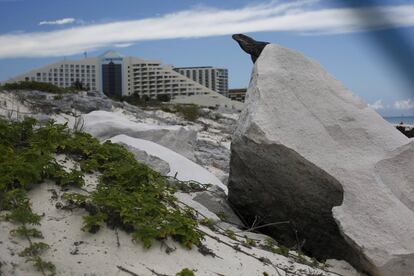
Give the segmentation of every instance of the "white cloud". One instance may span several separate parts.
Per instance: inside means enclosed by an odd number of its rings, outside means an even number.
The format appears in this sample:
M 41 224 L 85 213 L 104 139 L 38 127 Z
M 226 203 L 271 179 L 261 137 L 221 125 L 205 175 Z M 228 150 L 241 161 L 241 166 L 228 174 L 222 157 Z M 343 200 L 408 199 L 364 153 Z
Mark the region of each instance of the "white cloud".
M 399 110 L 404 110 L 413 109 L 414 107 L 414 101 L 410 99 L 406 99 L 408 100 L 403 100 L 397 101 L 394 103 L 394 107 Z
M 371 104 L 368 104 L 368 106 L 376 110 L 384 109 L 384 107 L 382 99 L 380 99 Z
M 117 48 L 124 48 L 129 47 L 135 44 L 133 43 L 117 43 L 119 44 L 115 44 L 113 45 Z
M 64 19 L 60 19 L 52 21 L 43 21 L 39 22 L 39 25 L 61 25 L 70 24 L 75 22 L 75 19 L 73 18 L 62 18 Z
M 205 7 L 196 8 L 144 19 L 123 21 L 79 26 L 62 30 L 0 35 L 0 58 L 55 56 L 69 55 L 117 44 L 133 43 L 140 41 L 179 38 L 189 38 L 214 36 L 264 31 L 287 31 L 301 33 L 327 33 L 350 32 L 373 29 L 407 26 L 414 26 L 414 4 L 363 8 L 323 8 L 313 5 L 317 1 L 309 0 L 291 1 L 283 3 L 272 1 L 265 4 L 251 5 L 239 9 L 221 10 Z M 379 12 L 385 16 L 378 16 Z

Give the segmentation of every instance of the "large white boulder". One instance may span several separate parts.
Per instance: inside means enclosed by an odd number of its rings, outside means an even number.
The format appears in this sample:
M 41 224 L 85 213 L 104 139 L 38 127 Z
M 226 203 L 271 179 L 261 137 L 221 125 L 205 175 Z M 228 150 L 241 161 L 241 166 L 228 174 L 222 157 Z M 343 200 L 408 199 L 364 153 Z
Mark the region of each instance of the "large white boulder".
M 124 134 L 133 137 L 152 141 L 173 150 L 190 159 L 195 160 L 193 149 L 194 144 L 196 140 L 197 133 L 187 127 L 176 125 L 158 125 L 156 123 L 145 123 L 136 121 L 132 116 L 128 116 L 120 112 L 94 111 L 82 116 L 84 121 L 83 130 L 100 139 L 107 139 L 117 135 Z
M 375 275 L 412 275 L 414 268 L 414 155 L 413 144 L 409 140 L 330 75 L 316 62 L 297 52 L 270 43 L 264 50 L 254 66 L 246 103 L 233 138 L 229 185 L 229 200 L 248 222 L 257 219 L 263 224 L 289 220 L 290 224 L 272 226 L 264 229 L 288 245 L 296 245 L 317 257 L 345 259 L 359 269 Z

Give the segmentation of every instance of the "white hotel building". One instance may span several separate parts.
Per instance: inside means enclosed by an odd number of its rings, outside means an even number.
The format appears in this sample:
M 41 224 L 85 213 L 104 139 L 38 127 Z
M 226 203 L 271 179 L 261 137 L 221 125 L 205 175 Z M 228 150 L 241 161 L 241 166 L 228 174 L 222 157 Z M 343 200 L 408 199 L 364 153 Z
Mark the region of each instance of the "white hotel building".
M 193 80 L 210 89 L 227 97 L 228 95 L 228 70 L 223 68 L 219 68 L 208 66 L 202 66 L 200 67 L 175 67 L 174 70 L 180 73 L 188 78 Z
M 162 65 L 161 61 L 149 60 L 145 60 L 135 57 L 124 57 L 113 51 L 108 51 L 99 57 L 87 58 L 79 60 L 63 60 L 25 73 L 9 80 L 7 82 L 25 81 L 26 80 L 50 83 L 63 88 L 70 87 L 77 81 L 81 82 L 85 88 L 91 91 L 99 91 L 109 96 L 126 96 L 136 93 L 141 96 L 145 95 L 154 99 L 157 95 L 166 94 L 173 98 L 182 96 L 203 95 L 209 95 L 216 98 L 218 97 L 213 90 L 175 71 L 172 66 Z
M 50 83 L 63 88 L 70 87 L 77 80 L 82 82 L 84 86 L 93 91 L 100 90 L 101 88 L 99 61 L 98 58 L 89 58 L 81 60 L 73 61 L 65 60 L 48 65 L 28 72 L 10 79 L 6 82 L 29 81 L 33 81 Z

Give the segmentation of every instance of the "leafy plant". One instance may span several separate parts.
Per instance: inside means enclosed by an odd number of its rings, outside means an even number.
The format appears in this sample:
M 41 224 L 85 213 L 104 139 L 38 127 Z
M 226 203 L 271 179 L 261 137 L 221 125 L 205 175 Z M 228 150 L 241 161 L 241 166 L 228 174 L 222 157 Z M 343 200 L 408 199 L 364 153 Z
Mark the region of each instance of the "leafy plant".
M 265 240 L 265 244 L 262 247 L 265 249 L 274 253 L 286 256 L 290 255 L 289 254 L 290 249 L 282 245 L 278 245 L 276 241 L 269 237 L 268 236 Z
M 325 263 L 322 263 L 318 262 L 318 260 L 314 258 L 310 258 L 310 259 L 303 254 L 303 252 L 299 251 L 298 252 L 297 261 L 300 263 L 307 265 L 311 267 L 318 268 L 322 268 L 322 269 L 326 267 Z
M 182 210 L 168 207 L 176 206 L 172 188 L 162 176 L 148 167 L 137 162 L 132 154 L 119 145 L 108 142 L 101 144 L 89 135 L 82 133 L 74 133 L 74 139 L 66 140 L 61 146 L 61 151 L 67 154 L 77 155 L 80 159 L 81 169 L 86 172 L 99 171 L 101 175 L 97 189 L 87 198 L 90 202 L 89 210 L 90 214 L 85 220 L 84 230 L 97 232 L 104 221 L 111 227 L 118 227 L 132 233 L 133 241 L 142 241 L 145 248 L 150 247 L 154 239 L 163 239 L 170 236 L 186 247 L 190 247 L 194 244 L 198 244 L 202 234 L 196 230 L 197 221 Z
M 195 121 L 199 118 L 200 114 L 199 106 L 191 104 L 189 105 L 177 105 L 176 109 L 177 109 L 178 112 L 182 114 L 185 119 L 191 121 Z
M 27 227 L 22 225 L 16 229 L 11 230 L 10 233 L 13 236 L 27 237 L 25 236 L 36 238 L 43 238 L 43 237 L 42 233 L 38 230 L 34 228 L 27 228 Z
M 157 95 L 157 100 L 161 102 L 169 102 L 171 100 L 171 96 L 168 94 L 161 94 Z
M 255 240 L 251 239 L 246 236 L 244 236 L 245 240 L 245 244 L 247 244 L 249 246 L 256 246 L 256 244 Z
M 162 105 L 161 108 L 162 111 L 170 113 L 176 113 L 176 110 L 171 107 L 168 105 Z
M 50 246 L 45 243 L 41 242 L 36 242 L 38 243 L 31 243 L 29 247 L 26 248 L 21 252 L 19 254 L 20 257 L 34 257 L 42 253 L 48 249 L 49 247 Z
M 83 174 L 96 171 L 101 174 L 95 191 L 87 195 L 75 193 L 66 193 L 63 197 L 69 204 L 87 210 L 89 215 L 84 217 L 83 230 L 95 233 L 105 224 L 122 229 L 132 234 L 133 241 L 141 242 L 146 249 L 151 246 L 153 241 L 170 237 L 188 248 L 199 244 L 203 236 L 197 228 L 198 222 L 192 209 L 179 207 L 174 196 L 175 188 L 162 176 L 145 165 L 137 162 L 133 155 L 120 145 L 109 142 L 101 143 L 90 135 L 79 131 L 71 132 L 66 125 L 59 125 L 52 121 L 40 126 L 34 119 L 26 119 L 21 122 L 8 122 L 0 119 L 0 211 L 6 211 L 5 219 L 21 225 L 11 231 L 10 235 L 25 237 L 30 245 L 20 253 L 44 275 L 53 275 L 56 269 L 52 263 L 44 261 L 40 256 L 48 247 L 46 243 L 32 242 L 33 238 L 43 238 L 40 231 L 27 225 L 39 225 L 41 217 L 32 211 L 27 195 L 27 191 L 47 179 L 54 181 L 57 185 L 79 187 L 84 185 Z M 67 170 L 53 159 L 55 154 L 64 154 L 80 162 L 80 170 Z
M 84 218 L 84 225 L 82 229 L 82 230 L 87 231 L 91 233 L 96 233 L 104 223 L 107 218 L 107 215 L 103 213 L 99 213 L 97 214 L 86 216 Z
M 63 98 L 63 96 L 61 95 L 56 95 L 52 98 L 55 100 L 62 100 Z
M 269 237 L 266 237 L 265 241 L 265 245 L 269 247 L 273 247 L 277 245 L 276 241 L 273 239 Z
M 64 187 L 68 186 L 81 187 L 84 185 L 83 172 L 75 169 L 73 169 L 68 172 L 62 168 L 63 167 L 55 162 L 50 162 L 45 168 L 44 172 L 46 177 L 54 180 L 57 185 Z
M 288 248 L 284 246 L 280 245 L 279 247 L 274 249 L 273 252 L 279 254 L 286 256 L 290 255 L 289 254 L 289 250 L 290 252 L 289 248 Z
M 230 238 L 234 240 L 238 240 L 237 239 L 235 232 L 229 229 L 226 229 L 225 232 L 226 235 Z
M 200 224 L 210 227 L 214 225 L 215 224 L 214 220 L 213 220 L 209 218 L 206 217 L 204 218 L 199 221 L 200 223 Z
M 63 194 L 62 198 L 66 200 L 71 204 L 73 204 L 79 207 L 85 207 L 88 199 L 88 196 L 82 194 L 76 193 L 66 193 L 64 194 Z
M 216 214 L 220 219 L 224 221 L 228 219 L 228 215 L 222 211 L 218 212 Z
M 185 268 L 180 271 L 181 272 L 176 273 L 176 276 L 196 276 L 193 271 L 187 268 Z

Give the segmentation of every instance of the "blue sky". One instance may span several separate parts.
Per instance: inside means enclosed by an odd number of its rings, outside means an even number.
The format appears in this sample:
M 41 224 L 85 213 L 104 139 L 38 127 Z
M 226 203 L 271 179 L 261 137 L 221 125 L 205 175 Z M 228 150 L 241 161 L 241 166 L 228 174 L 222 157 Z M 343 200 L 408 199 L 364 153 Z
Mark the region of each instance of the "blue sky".
M 248 85 L 252 65 L 250 59 L 231 38 L 232 33 L 247 33 L 257 39 L 276 43 L 299 51 L 315 59 L 347 87 L 384 115 L 414 115 L 414 0 L 408 1 L 347 1 L 319 0 L 280 1 L 210 0 L 201 1 L 189 0 L 172 1 L 162 0 L 81 0 L 0 0 L 0 80 L 4 80 L 29 70 L 63 58 L 80 58 L 85 50 L 91 56 L 97 55 L 109 49 L 115 49 L 125 55 L 133 55 L 148 59 L 157 59 L 175 66 L 211 65 L 229 68 L 230 87 L 244 87 Z

